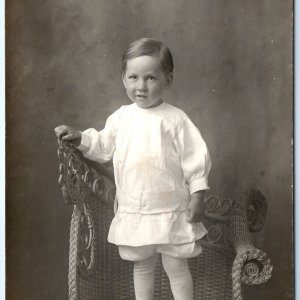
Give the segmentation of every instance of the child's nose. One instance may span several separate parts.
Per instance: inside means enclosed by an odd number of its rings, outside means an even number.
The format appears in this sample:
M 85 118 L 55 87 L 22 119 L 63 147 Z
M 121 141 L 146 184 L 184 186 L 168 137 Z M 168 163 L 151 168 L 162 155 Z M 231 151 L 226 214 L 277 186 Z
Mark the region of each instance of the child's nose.
M 138 81 L 137 88 L 139 90 L 146 90 L 147 88 L 147 81 L 143 79 L 141 79 Z

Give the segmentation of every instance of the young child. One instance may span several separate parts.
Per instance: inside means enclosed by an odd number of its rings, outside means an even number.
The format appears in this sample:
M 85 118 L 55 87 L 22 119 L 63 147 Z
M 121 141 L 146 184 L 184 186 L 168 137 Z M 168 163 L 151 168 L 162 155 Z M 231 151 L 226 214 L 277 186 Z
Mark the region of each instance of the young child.
M 132 43 L 124 54 L 122 62 L 122 79 L 127 95 L 134 104 L 122 106 L 109 117 L 103 130 L 99 132 L 92 128 L 82 132 L 65 125 L 55 128 L 56 135 L 75 144 L 85 157 L 95 161 L 104 162 L 113 159 L 116 188 L 117 209 L 108 234 L 108 241 L 117 245 L 122 259 L 134 261 L 134 285 L 136 300 L 150 300 L 153 296 L 154 276 L 157 253 L 161 253 L 163 266 L 169 278 L 171 287 L 175 300 L 193 300 L 193 283 L 187 260 L 201 253 L 201 246 L 196 241 L 202 238 L 207 232 L 204 226 L 201 222 L 204 210 L 203 204 L 205 192 L 208 187 L 207 179 L 211 166 L 209 154 L 205 143 L 199 131 L 183 111 L 163 101 L 162 96 L 164 91 L 170 88 L 173 78 L 173 60 L 170 50 L 163 43 L 153 39 L 143 38 Z

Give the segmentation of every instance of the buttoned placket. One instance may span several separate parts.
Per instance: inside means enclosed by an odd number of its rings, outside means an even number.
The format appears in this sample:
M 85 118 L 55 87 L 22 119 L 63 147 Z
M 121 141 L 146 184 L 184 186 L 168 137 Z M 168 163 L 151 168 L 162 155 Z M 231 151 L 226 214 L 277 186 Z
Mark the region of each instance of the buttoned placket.
M 145 200 L 141 200 L 140 207 L 141 205 L 141 208 L 145 210 L 146 206 L 147 206 L 147 202 Z

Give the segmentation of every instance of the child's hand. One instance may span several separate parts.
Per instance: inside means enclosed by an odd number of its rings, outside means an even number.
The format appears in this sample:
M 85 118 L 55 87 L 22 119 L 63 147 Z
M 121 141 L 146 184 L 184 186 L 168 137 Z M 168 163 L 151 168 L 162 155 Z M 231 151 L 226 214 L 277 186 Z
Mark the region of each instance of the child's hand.
M 54 129 L 56 135 L 59 139 L 66 140 L 70 142 L 76 146 L 79 146 L 81 143 L 81 132 L 78 130 L 66 125 L 60 125 Z
M 195 222 L 199 222 L 203 221 L 204 215 L 204 203 L 205 191 L 197 191 L 191 195 L 191 199 L 187 207 L 186 213 L 187 215 L 187 220 L 192 223 Z

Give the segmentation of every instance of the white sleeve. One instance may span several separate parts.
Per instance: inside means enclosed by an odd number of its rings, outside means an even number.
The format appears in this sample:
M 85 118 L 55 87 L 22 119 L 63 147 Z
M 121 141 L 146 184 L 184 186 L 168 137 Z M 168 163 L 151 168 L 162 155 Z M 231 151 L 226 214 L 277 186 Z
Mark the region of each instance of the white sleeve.
M 209 189 L 208 182 L 208 175 L 210 171 L 211 167 L 211 162 L 209 153 L 206 144 L 197 128 L 190 119 L 186 118 L 180 130 L 175 138 L 175 145 L 181 161 L 181 165 L 185 179 L 189 186 L 190 192 L 191 194 L 197 191 Z
M 98 131 L 92 128 L 86 130 L 81 133 L 81 144 L 77 147 L 83 154 L 87 158 L 94 161 L 102 162 L 106 162 L 111 160 L 115 151 L 115 142 L 117 130 L 119 115 L 119 110 L 109 116 L 106 122 L 104 129 L 100 131 Z

